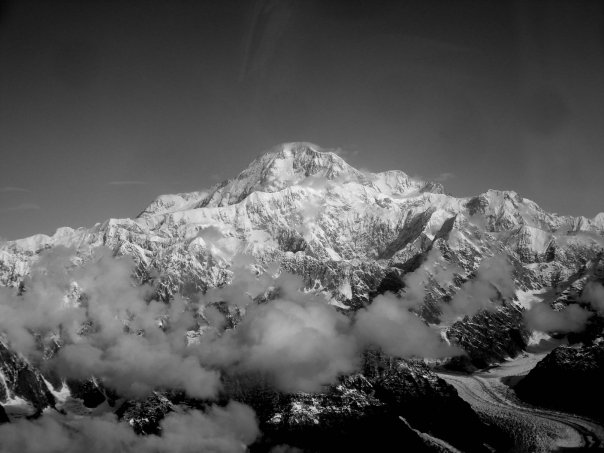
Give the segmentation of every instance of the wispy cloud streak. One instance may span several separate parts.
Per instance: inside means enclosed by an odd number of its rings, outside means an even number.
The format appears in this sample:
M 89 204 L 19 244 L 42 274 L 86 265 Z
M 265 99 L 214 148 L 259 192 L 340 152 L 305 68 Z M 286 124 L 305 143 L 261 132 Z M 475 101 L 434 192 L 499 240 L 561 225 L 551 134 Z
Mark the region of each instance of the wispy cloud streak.
M 445 172 L 440 174 L 436 177 L 433 179 L 437 182 L 443 182 L 447 181 L 456 177 L 455 173 Z
M 142 185 L 146 185 L 147 183 L 148 182 L 137 180 L 126 180 L 122 181 L 110 181 L 106 184 L 116 186 L 125 186 L 132 185 L 130 186 L 137 185 L 135 186 Z
M 0 193 L 5 193 L 24 192 L 28 193 L 32 191 L 30 190 L 25 188 L 19 187 L 9 186 L 5 186 L 7 187 L 0 187 Z
M 22 211 L 26 211 L 39 210 L 40 206 L 34 203 L 21 203 L 21 204 L 14 206 L 4 208 L 0 208 L 0 213 L 15 212 Z

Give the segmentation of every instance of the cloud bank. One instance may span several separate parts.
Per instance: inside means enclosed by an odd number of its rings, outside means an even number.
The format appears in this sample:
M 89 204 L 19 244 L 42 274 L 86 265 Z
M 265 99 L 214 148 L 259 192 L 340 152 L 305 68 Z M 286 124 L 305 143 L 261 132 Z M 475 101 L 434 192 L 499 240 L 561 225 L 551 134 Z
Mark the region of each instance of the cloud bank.
M 581 297 L 582 301 L 589 303 L 593 308 L 595 310 L 600 313 L 604 313 L 604 285 L 596 281 L 592 281 L 587 284 L 583 291 Z
M 545 332 L 555 332 L 559 333 L 580 332 L 584 330 L 589 319 L 597 313 L 601 315 L 604 313 L 604 287 L 599 281 L 589 281 L 585 286 L 581 294 L 580 301 L 584 304 L 571 304 L 567 306 L 553 308 L 550 304 L 544 303 L 537 303 L 530 307 L 524 314 L 526 324 L 529 329 Z
M 515 285 L 512 273 L 512 266 L 504 256 L 496 255 L 482 261 L 477 271 L 475 278 L 466 281 L 453 297 L 449 304 L 443 305 L 443 310 L 446 318 L 454 319 L 460 316 L 473 315 L 482 310 L 493 310 L 505 300 L 513 299 L 515 292 Z
M 411 309 L 417 306 L 418 288 L 413 287 L 408 295 L 399 296 L 391 293 L 379 296 L 367 307 L 352 315 L 343 315 L 323 297 L 304 292 L 302 278 L 284 272 L 276 278 L 264 274 L 250 279 L 250 274 L 243 270 L 235 274 L 234 285 L 208 291 L 205 300 L 226 300 L 246 311 L 237 328 L 220 335 L 204 334 L 200 340 L 199 352 L 202 362 L 219 368 L 244 372 L 260 372 L 272 379 L 275 385 L 283 391 L 319 391 L 324 386 L 335 382 L 338 376 L 348 374 L 358 369 L 361 352 L 368 347 L 377 347 L 390 354 L 401 357 L 423 357 L 440 358 L 461 353 L 461 351 L 443 342 L 438 331 L 421 320 Z M 251 304 L 252 298 L 276 288 L 276 296 L 269 302 Z M 420 287 L 418 277 L 413 285 Z
M 378 347 L 391 354 L 403 357 L 441 357 L 460 353 L 442 341 L 439 332 L 425 323 L 411 310 L 419 305 L 426 269 L 417 272 L 423 276 L 408 276 L 408 292 L 401 297 L 393 294 L 381 295 L 369 306 L 355 314 L 341 314 L 324 296 L 305 293 L 303 279 L 269 266 L 266 272 L 258 273 L 249 258 L 237 260 L 231 285 L 209 290 L 192 301 L 176 298 L 168 304 L 151 299 L 153 288 L 147 285 L 136 285 L 132 278 L 136 266 L 130 257 L 113 257 L 109 250 L 99 248 L 83 263 L 68 249 L 58 247 L 42 254 L 24 283 L 25 291 L 19 295 L 16 289 L 0 288 L 0 327 L 13 348 L 36 362 L 42 362 L 40 339 L 58 338 L 61 346 L 52 358 L 43 363 L 64 378 L 87 379 L 93 376 L 125 397 L 143 397 L 153 390 L 165 388 L 180 389 L 195 398 L 214 398 L 220 390 L 220 372 L 260 373 L 268 377 L 282 392 L 315 391 L 358 369 L 361 352 L 368 347 Z M 236 328 L 225 330 L 226 314 L 217 309 L 216 302 L 226 303 L 241 315 Z M 196 342 L 187 342 L 188 332 L 201 332 Z M 203 232 L 208 239 L 215 239 L 215 231 L 209 230 Z M 443 276 L 448 272 L 441 269 L 433 273 Z
M 584 330 L 586 322 L 593 314 L 593 313 L 575 304 L 569 305 L 563 309 L 556 310 L 546 303 L 537 303 L 527 310 L 524 315 L 526 325 L 529 329 L 544 332 L 556 332 L 560 333 L 577 332 Z
M 188 301 L 177 296 L 169 305 L 152 299 L 153 287 L 133 282 L 135 264 L 131 257 L 114 257 L 109 250 L 99 248 L 84 262 L 67 249 L 59 247 L 42 254 L 24 283 L 23 295 L 10 288 L 0 288 L 0 328 L 13 348 L 36 362 L 41 362 L 40 339 L 58 338 L 61 346 L 52 358 L 43 363 L 63 377 L 77 379 L 95 377 L 124 397 L 143 397 L 153 390 L 166 388 L 183 390 L 191 397 L 209 399 L 216 397 L 221 389 L 221 373 L 259 373 L 270 379 L 276 387 L 285 392 L 317 391 L 358 369 L 362 350 L 375 347 L 393 356 L 441 358 L 461 354 L 461 350 L 443 341 L 439 330 L 423 321 L 415 312 L 423 304 L 427 285 L 435 282 L 445 289 L 462 270 L 446 262 L 438 250 L 430 251 L 418 269 L 403 276 L 405 287 L 400 294 L 386 293 L 375 298 L 372 303 L 354 313 L 341 313 L 322 295 L 305 292 L 303 278 L 280 271 L 276 264 L 261 272 L 250 256 L 234 260 L 232 284 L 210 289 Z M 496 256 L 483 260 L 473 279 L 467 281 L 448 303 L 441 303 L 445 316 L 454 319 L 486 309 L 490 311 L 504 300 L 513 298 L 515 290 L 511 265 L 505 257 Z M 525 313 L 527 325 L 536 330 L 567 332 L 580 330 L 592 313 L 575 305 L 559 312 L 546 305 L 536 305 Z M 217 303 L 225 304 L 237 314 L 236 327 L 225 330 L 227 313 L 217 307 Z M 598 307 L 604 291 L 601 285 L 586 288 L 585 294 Z M 212 227 L 199 233 L 206 241 L 216 243 L 223 239 Z M 189 341 L 191 332 L 196 332 L 196 341 Z
M 369 346 L 378 346 L 386 353 L 394 356 L 403 357 L 415 356 L 420 357 L 441 358 L 461 354 L 462 351 L 443 342 L 435 330 L 431 328 L 416 315 L 411 313 L 403 300 L 390 293 L 385 295 L 380 295 L 365 309 L 360 310 L 356 318 L 354 330 L 362 344 Z
M 114 415 L 66 420 L 45 416 L 33 421 L 22 419 L 12 423 L 0 425 L 0 451 L 9 452 L 38 453 L 103 453 L 110 452 L 133 453 L 186 453 L 208 451 L 220 453 L 246 452 L 246 447 L 260 435 L 254 411 L 247 406 L 236 402 L 230 402 L 226 407 L 212 406 L 206 412 L 196 411 L 168 414 L 161 422 L 161 435 L 137 436 L 127 423 L 119 422 Z
M 176 299 L 170 304 L 149 300 L 152 287 L 135 285 L 131 277 L 134 270 L 134 262 L 127 257 L 114 258 L 108 250 L 98 248 L 89 261 L 78 267 L 73 267 L 71 250 L 56 248 L 49 252 L 44 253 L 24 283 L 25 291 L 21 296 L 13 289 L 0 287 L 0 330 L 6 334 L 12 348 L 35 360 L 41 357 L 38 335 L 43 338 L 59 336 L 62 347 L 54 357 L 46 363 L 63 377 L 81 379 L 96 376 L 124 396 L 133 397 L 144 396 L 154 389 L 167 387 L 185 390 L 191 396 L 201 398 L 213 397 L 220 386 L 218 372 L 204 368 L 186 343 L 186 331 L 195 327 L 194 315 L 184 300 Z

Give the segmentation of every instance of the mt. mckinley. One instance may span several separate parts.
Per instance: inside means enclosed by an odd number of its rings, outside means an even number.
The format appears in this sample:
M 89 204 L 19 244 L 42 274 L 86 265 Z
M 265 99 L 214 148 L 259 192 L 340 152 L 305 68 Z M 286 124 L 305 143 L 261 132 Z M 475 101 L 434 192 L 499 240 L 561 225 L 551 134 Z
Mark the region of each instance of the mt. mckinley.
M 410 269 L 418 256 L 435 247 L 446 247 L 451 255 L 448 259 L 460 265 L 468 274 L 474 271 L 483 257 L 502 252 L 523 268 L 523 289 L 538 289 L 551 283 L 552 277 L 566 279 L 595 257 L 604 242 L 604 212 L 593 218 L 560 216 L 543 211 L 537 204 L 510 191 L 491 190 L 472 198 L 456 198 L 446 194 L 441 184 L 414 180 L 401 171 L 366 173 L 353 168 L 337 155 L 306 143 L 284 144 L 256 159 L 234 179 L 223 182 L 206 191 L 160 196 L 134 219 L 111 219 L 90 228 L 60 228 L 53 236 L 39 235 L 2 244 L 0 250 L 0 282 L 13 287 L 21 280 L 40 251 L 59 245 L 85 250 L 100 245 L 109 246 L 116 254 L 133 255 L 143 272 L 159 271 L 165 296 L 176 292 L 204 290 L 228 283 L 233 256 L 250 255 L 260 263 L 279 262 L 284 269 L 303 276 L 309 288 L 326 291 L 342 305 L 357 306 L 376 290 L 390 272 Z
M 317 311 L 321 333 L 324 319 L 334 319 L 336 345 L 318 389 L 300 377 L 278 370 L 275 386 L 253 384 L 254 392 L 241 391 L 240 373 L 273 373 L 275 364 L 262 354 L 250 365 L 245 357 L 236 358 L 237 367 L 200 352 L 201 361 L 232 372 L 222 383 L 225 389 L 235 380 L 230 396 L 254 408 L 265 437 L 253 444 L 260 451 L 284 443 L 314 451 L 346 443 L 332 432 L 349 433 L 367 419 L 385 433 L 392 422 L 409 444 L 428 451 L 485 451 L 513 446 L 521 452 L 529 440 L 512 437 L 510 425 L 500 426 L 470 401 L 470 406 L 420 359 L 429 356 L 433 368 L 471 372 L 507 361 L 540 343 L 562 342 L 600 349 L 603 323 L 598 313 L 604 310 L 603 266 L 604 244 L 604 212 L 592 219 L 551 214 L 512 191 L 490 190 L 474 197 L 458 198 L 447 194 L 440 183 L 416 180 L 397 170 L 373 174 L 355 169 L 336 154 L 309 143 L 288 143 L 260 156 L 235 178 L 203 191 L 159 196 L 134 219 L 111 219 L 90 228 L 60 228 L 53 236 L 39 235 L 0 244 L 0 284 L 27 296 L 30 275 L 49 253 L 67 248 L 75 255 L 70 264 L 76 269 L 94 261 L 96 247 L 108 248 L 114 257 L 131 257 L 137 282 L 151 288 L 145 299 L 168 304 L 175 300 L 215 307 L 223 318 L 218 336 L 244 328 L 230 340 L 241 350 L 260 341 L 253 326 L 275 316 L 269 301 L 289 298 L 297 305 L 289 280 L 300 279 L 303 296 L 324 303 L 330 312 Z M 66 344 L 53 329 L 57 344 L 49 348 L 44 332 L 39 334 L 44 357 L 35 359 L 13 349 L 10 338 L 0 341 L 0 401 L 6 403 L 21 398 L 39 411 L 57 405 L 62 387 L 73 397 L 110 401 L 132 396 L 111 385 L 116 373 L 64 379 L 46 371 L 43 362 Z M 147 400 L 128 399 L 116 412 L 140 432 L 151 433 L 160 419 L 184 401 L 169 393 L 172 381 L 165 380 Z M 200 318 L 185 330 L 189 344 L 204 344 L 212 312 L 200 310 Z M 470 427 L 485 432 L 470 442 L 446 421 L 461 415 Z M 82 305 L 87 289 L 74 283 L 66 292 L 66 300 Z M 338 365 L 333 357 L 354 355 L 359 348 L 363 358 Z M 305 443 L 304 432 L 321 437 L 323 447 Z M 547 451 L 547 442 L 541 440 L 530 446 Z M 288 355 L 295 350 L 275 348 Z M 269 404 L 267 394 L 279 403 Z

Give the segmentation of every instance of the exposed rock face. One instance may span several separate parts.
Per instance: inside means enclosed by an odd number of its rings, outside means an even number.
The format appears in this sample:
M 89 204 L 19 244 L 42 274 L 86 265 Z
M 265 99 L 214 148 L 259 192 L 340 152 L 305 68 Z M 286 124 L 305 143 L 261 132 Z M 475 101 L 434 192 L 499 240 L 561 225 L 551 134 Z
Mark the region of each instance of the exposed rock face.
M 160 422 L 166 415 L 174 410 L 172 402 L 165 396 L 155 391 L 151 396 L 141 401 L 131 400 L 124 402 L 116 412 L 119 418 L 129 423 L 137 434 L 160 434 Z
M 447 336 L 451 341 L 460 346 L 468 353 L 469 364 L 465 356 L 452 361 L 463 369 L 482 368 L 495 363 L 500 363 L 508 357 L 514 357 L 526 348 L 530 332 L 524 326 L 522 320 L 522 311 L 514 305 L 509 304 L 494 311 L 483 311 L 471 317 L 467 317 L 454 323 L 447 332 Z
M 604 421 L 599 401 L 604 397 L 602 386 L 604 375 L 604 318 L 600 310 L 590 303 L 591 296 L 587 290 L 592 284 L 599 288 L 604 282 L 604 260 L 601 252 L 587 262 L 566 280 L 557 284 L 555 296 L 551 304 L 554 309 L 562 308 L 572 305 L 579 305 L 582 309 L 592 313 L 582 330 L 564 335 L 571 346 L 561 346 L 553 350 L 543 359 L 514 387 L 519 397 L 530 403 L 579 414 L 587 415 Z
M 441 439 L 461 451 L 478 452 L 506 449 L 509 445 L 500 433 L 482 423 L 468 405 L 460 399 L 454 389 L 439 378 L 420 362 L 394 359 L 373 353 L 367 358 L 363 373 L 346 377 L 322 393 L 283 394 L 264 384 L 260 378 L 241 376 L 227 383 L 225 391 L 228 396 L 251 405 L 258 415 L 264 437 L 251 447 L 251 451 L 269 451 L 278 445 L 287 445 L 309 451 L 353 451 L 377 449 L 381 451 L 398 451 L 402 448 L 412 451 L 444 451 L 441 443 L 435 443 L 434 439 Z M 203 407 L 204 402 L 184 401 L 180 395 L 155 393 L 143 401 L 127 400 L 116 412 L 121 419 L 128 422 L 138 434 L 159 433 L 160 421 L 180 404 Z
M 523 380 L 519 382 L 515 388 L 516 392 L 521 399 L 534 404 L 585 415 L 604 420 L 600 403 L 604 398 L 604 389 L 602 385 L 604 381 L 604 343 L 575 348 L 562 346 L 555 349 L 536 365 Z
M 104 387 L 101 382 L 94 378 L 85 381 L 69 380 L 66 383 L 72 397 L 80 399 L 87 408 L 94 408 L 107 401 L 110 406 L 113 406 L 117 397 L 113 391 Z
M 240 376 L 227 383 L 229 396 L 252 406 L 258 415 L 264 435 L 262 441 L 254 447 L 259 451 L 264 451 L 275 445 L 285 444 L 309 451 L 340 451 L 366 449 L 383 451 L 398 451 L 403 448 L 413 451 L 443 451 L 429 441 L 434 436 L 463 451 L 488 452 L 490 447 L 499 448 L 507 444 L 501 434 L 483 424 L 467 403 L 463 401 L 452 387 L 437 376 L 423 362 L 395 359 L 376 352 L 367 352 L 365 356 L 362 372 L 341 379 L 339 384 L 331 386 L 321 393 L 280 394 L 257 377 Z
M 0 424 L 6 423 L 10 422 L 9 418 L 3 406 L 1 404 L 0 407 Z
M 578 332 L 571 332 L 566 336 L 570 344 L 579 344 L 588 345 L 599 341 L 604 335 L 604 317 L 601 309 L 599 310 L 590 303 L 591 297 L 586 289 L 591 289 L 590 287 L 601 287 L 604 283 L 604 255 L 600 254 L 588 262 L 568 280 L 557 285 L 558 290 L 557 295 L 552 304 L 553 307 L 560 308 L 571 305 L 576 304 L 580 306 L 584 309 L 594 313 L 587 321 L 584 329 Z
M 55 398 L 46 383 L 41 373 L 26 360 L 18 354 L 10 350 L 4 342 L 0 340 L 0 402 L 4 403 L 9 399 L 17 397 L 29 402 L 34 407 L 36 411 L 42 411 L 44 408 L 55 405 Z
M 262 422 L 262 427 L 265 437 L 262 442 L 266 446 L 286 444 L 309 451 L 336 451 L 341 448 L 352 451 L 356 448 L 394 451 L 396 445 L 406 444 L 417 451 L 430 451 L 418 435 L 385 406 L 383 402 L 372 396 L 372 385 L 362 376 L 351 376 L 325 393 L 283 395 L 270 417 Z
M 264 440 L 251 451 L 266 451 L 274 446 L 284 444 L 291 445 L 310 452 L 353 451 L 400 451 L 401 444 L 411 451 L 424 452 L 435 451 L 422 439 L 421 435 L 408 426 L 404 419 L 386 413 L 375 406 L 368 406 L 343 414 L 337 410 L 338 405 L 346 403 L 334 397 L 327 402 L 320 401 L 320 399 L 301 400 L 293 404 L 295 411 L 302 410 L 317 411 L 316 419 L 311 421 L 297 419 L 294 423 L 285 413 L 286 420 L 275 422 L 273 427 L 266 430 Z
M 413 428 L 443 440 L 462 451 L 491 451 L 486 445 L 496 448 L 501 447 L 501 434 L 494 431 L 482 423 L 476 414 L 467 403 L 460 398 L 454 388 L 428 369 L 424 362 L 395 360 L 375 356 L 369 358 L 366 363 L 365 372 L 374 389 L 374 397 L 383 402 L 390 412 L 397 413 L 406 419 Z

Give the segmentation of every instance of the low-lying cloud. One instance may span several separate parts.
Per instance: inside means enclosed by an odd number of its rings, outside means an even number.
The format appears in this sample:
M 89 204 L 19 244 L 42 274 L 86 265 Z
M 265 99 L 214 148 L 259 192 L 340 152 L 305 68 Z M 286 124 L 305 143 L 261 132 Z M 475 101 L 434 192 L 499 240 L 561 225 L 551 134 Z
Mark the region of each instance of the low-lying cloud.
M 368 346 L 377 346 L 390 355 L 401 357 L 410 357 L 415 356 L 420 357 L 441 358 L 460 354 L 462 351 L 443 342 L 436 330 L 430 327 L 416 315 L 410 311 L 403 300 L 390 293 L 378 296 L 366 309 L 359 310 L 354 327 L 354 331 L 361 344 Z
M 203 363 L 239 372 L 260 372 L 270 377 L 278 388 L 285 391 L 319 391 L 323 386 L 335 382 L 338 376 L 353 372 L 358 368 L 361 352 L 368 347 L 377 347 L 390 354 L 401 357 L 425 357 L 438 358 L 460 354 L 459 350 L 443 342 L 438 331 L 421 320 L 411 309 L 417 306 L 415 288 L 412 295 L 402 297 L 390 293 L 379 296 L 367 307 L 352 315 L 345 315 L 339 312 L 323 298 L 303 291 L 303 280 L 299 277 L 284 273 L 276 278 L 261 277 L 255 281 L 255 293 L 262 293 L 262 286 L 270 284 L 279 289 L 275 299 L 259 304 L 251 304 L 251 297 L 243 297 L 232 294 L 233 288 L 215 289 L 213 297 L 228 294 L 238 307 L 247 309 L 236 329 L 230 330 L 221 335 L 202 335 L 199 351 Z M 245 272 L 240 272 L 235 280 L 246 281 Z M 248 287 L 242 284 L 241 289 Z
M 230 402 L 226 407 L 212 406 L 206 412 L 196 411 L 168 414 L 160 423 L 161 435 L 138 436 L 126 423 L 118 421 L 115 416 L 109 414 L 97 417 L 80 418 L 71 420 L 48 416 L 31 421 L 23 419 L 8 424 L 0 425 L 0 448 L 2 452 L 47 453 L 104 453 L 109 452 L 132 453 L 185 453 L 207 451 L 222 453 L 244 452 L 260 433 L 254 411 L 248 406 L 235 402 Z
M 38 363 L 43 363 L 64 378 L 87 379 L 94 376 L 125 397 L 143 397 L 154 389 L 171 388 L 184 390 L 191 397 L 212 399 L 220 390 L 220 372 L 260 373 L 270 378 L 277 388 L 287 392 L 315 391 L 358 369 L 361 352 L 368 347 L 378 347 L 396 356 L 441 357 L 459 353 L 442 341 L 440 334 L 410 310 L 418 306 L 420 281 L 409 277 L 408 293 L 402 297 L 391 294 L 378 297 L 371 305 L 355 314 L 346 315 L 340 312 L 323 296 L 305 292 L 302 278 L 278 270 L 275 265 L 260 273 L 250 259 L 237 259 L 232 284 L 210 290 L 191 301 L 177 297 L 168 304 L 152 299 L 153 287 L 137 284 L 131 279 L 136 265 L 130 257 L 113 257 L 111 251 L 99 248 L 84 263 L 68 249 L 58 247 L 43 253 L 24 283 L 25 291 L 19 295 L 16 289 L 0 288 L 0 330 L 5 333 L 12 347 Z M 216 302 L 226 303 L 241 315 L 236 328 L 224 330 L 226 315 L 215 307 Z M 58 338 L 61 346 L 51 359 L 42 361 L 39 338 Z M 188 332 L 204 331 L 195 342 L 187 342 Z M 272 293 L 267 301 L 255 302 Z
M 273 379 L 276 386 L 285 391 L 318 391 L 323 386 L 334 382 L 339 375 L 353 372 L 358 364 L 359 353 L 355 340 L 350 334 L 350 320 L 323 301 L 280 298 L 263 304 L 250 306 L 245 316 L 235 329 L 227 331 L 224 335 L 201 343 L 199 350 L 204 362 L 209 362 L 221 367 L 243 372 L 258 372 L 266 374 Z
M 419 267 L 412 272 L 408 273 L 403 276 L 404 290 L 401 296 L 402 302 L 410 308 L 419 308 L 424 302 L 426 294 L 426 287 L 431 281 L 446 289 L 453 281 L 455 274 L 463 274 L 463 269 L 456 265 L 447 262 L 437 248 L 432 248 L 428 253 Z
M 582 293 L 581 297 L 582 301 L 589 303 L 594 309 L 600 313 L 604 313 L 604 287 L 601 283 L 594 281 L 590 281 L 585 287 Z
M 513 268 L 507 258 L 498 255 L 482 260 L 475 277 L 465 282 L 455 294 L 449 304 L 443 306 L 445 317 L 452 318 L 468 315 L 473 315 L 482 310 L 493 310 L 505 300 L 514 298 L 515 291 L 515 285 L 512 272 Z
M 562 309 L 556 310 L 546 303 L 536 303 L 524 313 L 524 317 L 526 325 L 529 329 L 544 332 L 556 332 L 560 333 L 577 332 L 584 330 L 586 322 L 593 314 L 593 313 L 575 304 L 569 305 Z
M 0 288 L 0 328 L 13 348 L 37 362 L 42 362 L 39 337 L 59 336 L 61 346 L 55 355 L 44 363 L 64 378 L 87 379 L 93 376 L 125 397 L 141 397 L 156 389 L 171 388 L 184 390 L 190 397 L 213 399 L 221 389 L 221 373 L 262 373 L 284 392 L 317 391 L 358 369 L 361 352 L 367 348 L 376 347 L 393 356 L 442 358 L 463 353 L 443 340 L 439 331 L 422 320 L 415 312 L 423 304 L 427 284 L 436 283 L 445 289 L 462 270 L 446 261 L 437 249 L 430 251 L 418 269 L 403 276 L 405 287 L 400 294 L 386 293 L 355 313 L 342 314 L 324 296 L 305 292 L 303 278 L 280 271 L 276 264 L 259 273 L 257 265 L 249 256 L 234 260 L 232 283 L 219 288 L 212 288 L 189 301 L 178 296 L 168 304 L 152 299 L 153 287 L 137 284 L 131 279 L 136 265 L 130 257 L 113 257 L 111 251 L 99 248 L 84 262 L 67 249 L 59 247 L 42 254 L 24 283 L 25 291 L 18 296 L 16 289 Z M 492 310 L 502 301 L 513 297 L 515 290 L 511 264 L 502 256 L 484 259 L 473 278 L 465 283 L 449 303 L 440 303 L 445 315 L 453 319 L 487 309 Z M 580 330 L 592 313 L 575 305 L 557 312 L 547 305 L 536 305 L 526 312 L 526 325 L 535 330 L 567 332 Z M 238 313 L 237 327 L 225 330 L 225 313 L 217 308 L 216 302 L 225 303 Z M 585 293 L 595 307 L 600 306 L 604 290 L 601 286 L 587 286 Z M 223 236 L 210 227 L 200 233 L 208 241 L 221 241 Z M 187 340 L 191 331 L 203 332 L 194 343 Z
M 537 303 L 531 306 L 524 314 L 526 324 L 529 329 L 545 332 L 555 332 L 559 333 L 580 332 L 584 330 L 588 321 L 596 312 L 600 314 L 604 313 L 604 287 L 599 281 L 589 281 L 585 286 L 581 294 L 580 301 L 582 304 L 575 303 L 562 307 L 553 308 L 549 303 Z
M 170 304 L 149 300 L 152 287 L 135 285 L 131 277 L 135 267 L 131 257 L 114 258 L 107 249 L 97 249 L 88 262 L 74 268 L 70 250 L 55 247 L 51 252 L 44 253 L 24 283 L 25 292 L 19 296 L 14 289 L 0 288 L 0 330 L 6 334 L 12 348 L 35 360 L 40 358 L 41 353 L 37 336 L 59 335 L 62 346 L 54 357 L 45 363 L 66 378 L 84 379 L 95 376 L 125 396 L 138 397 L 148 394 L 152 389 L 165 387 L 183 389 L 192 397 L 206 398 L 214 396 L 220 388 L 219 375 L 216 371 L 204 368 L 186 342 L 186 331 L 196 327 L 194 316 L 186 302 L 178 298 Z

